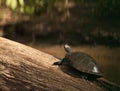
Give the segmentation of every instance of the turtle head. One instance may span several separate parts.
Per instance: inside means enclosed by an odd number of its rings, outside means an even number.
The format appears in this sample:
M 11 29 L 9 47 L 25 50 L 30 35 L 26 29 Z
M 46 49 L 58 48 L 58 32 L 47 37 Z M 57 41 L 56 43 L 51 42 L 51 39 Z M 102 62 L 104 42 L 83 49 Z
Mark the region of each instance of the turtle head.
M 72 52 L 71 49 L 71 47 L 67 44 L 65 44 L 64 47 L 65 51 L 68 53 Z

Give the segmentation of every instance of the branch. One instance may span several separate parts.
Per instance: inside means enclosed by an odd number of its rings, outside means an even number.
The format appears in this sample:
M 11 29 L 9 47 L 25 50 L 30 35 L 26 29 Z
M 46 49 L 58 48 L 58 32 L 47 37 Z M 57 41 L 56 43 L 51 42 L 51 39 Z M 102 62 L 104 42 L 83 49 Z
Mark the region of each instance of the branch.
M 74 91 L 120 91 L 120 87 L 110 82 L 106 81 L 102 79 L 99 79 L 95 81 L 91 81 L 83 79 L 80 77 L 79 72 L 78 72 L 71 68 L 66 66 L 56 66 L 52 64 L 55 62 L 60 60 L 58 59 L 53 56 L 37 50 L 19 43 L 3 38 L 0 38 L 0 91 L 44 91 L 71 91 L 69 90 Z

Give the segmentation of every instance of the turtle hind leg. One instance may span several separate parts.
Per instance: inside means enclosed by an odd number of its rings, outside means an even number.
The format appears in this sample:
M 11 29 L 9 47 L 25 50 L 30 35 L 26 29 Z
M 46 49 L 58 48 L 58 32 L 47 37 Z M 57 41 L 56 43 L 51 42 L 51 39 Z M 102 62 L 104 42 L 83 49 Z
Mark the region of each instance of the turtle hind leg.
M 62 65 L 63 61 L 64 60 L 59 60 L 61 61 L 55 62 L 54 61 L 53 65 Z

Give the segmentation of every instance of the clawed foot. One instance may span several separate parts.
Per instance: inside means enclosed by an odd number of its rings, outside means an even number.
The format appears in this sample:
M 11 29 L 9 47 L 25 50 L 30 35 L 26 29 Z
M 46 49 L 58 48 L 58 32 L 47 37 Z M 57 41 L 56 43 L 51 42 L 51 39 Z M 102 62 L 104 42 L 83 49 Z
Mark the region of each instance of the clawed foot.
M 54 62 L 53 65 L 61 65 L 62 64 L 61 61 L 57 61 L 59 62 Z

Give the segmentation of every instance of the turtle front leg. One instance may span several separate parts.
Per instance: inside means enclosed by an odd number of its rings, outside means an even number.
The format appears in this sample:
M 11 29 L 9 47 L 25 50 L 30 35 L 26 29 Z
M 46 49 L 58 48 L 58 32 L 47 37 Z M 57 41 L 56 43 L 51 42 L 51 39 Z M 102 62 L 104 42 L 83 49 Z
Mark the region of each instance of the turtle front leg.
M 55 62 L 54 61 L 53 65 L 62 65 L 63 61 L 64 60 L 59 60 L 61 61 Z

